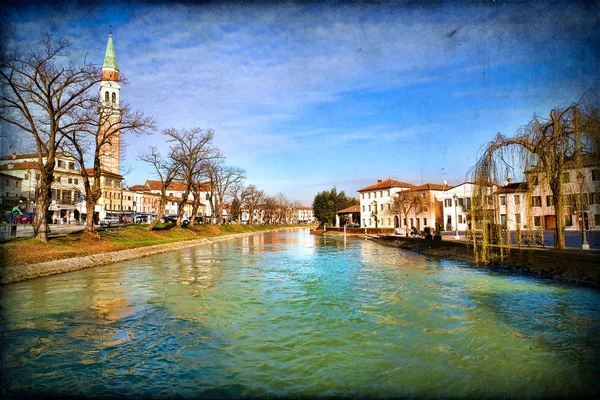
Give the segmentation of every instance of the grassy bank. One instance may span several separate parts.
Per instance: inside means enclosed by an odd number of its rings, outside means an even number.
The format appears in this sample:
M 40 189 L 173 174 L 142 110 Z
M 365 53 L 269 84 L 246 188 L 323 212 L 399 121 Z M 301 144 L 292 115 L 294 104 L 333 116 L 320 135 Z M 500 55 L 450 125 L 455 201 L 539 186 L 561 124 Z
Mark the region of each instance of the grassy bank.
M 94 240 L 80 231 L 53 238 L 47 244 L 32 238 L 23 238 L 15 239 L 0 245 L 0 265 L 26 265 L 44 262 L 111 252 L 160 244 L 165 244 L 204 238 L 208 238 L 240 233 L 259 232 L 283 227 L 279 225 L 275 226 L 263 225 L 250 226 L 246 225 L 201 225 L 193 227 L 180 228 L 173 224 L 159 224 L 155 230 L 151 232 L 147 231 L 145 225 L 133 225 L 114 229 L 100 230 L 101 240 Z

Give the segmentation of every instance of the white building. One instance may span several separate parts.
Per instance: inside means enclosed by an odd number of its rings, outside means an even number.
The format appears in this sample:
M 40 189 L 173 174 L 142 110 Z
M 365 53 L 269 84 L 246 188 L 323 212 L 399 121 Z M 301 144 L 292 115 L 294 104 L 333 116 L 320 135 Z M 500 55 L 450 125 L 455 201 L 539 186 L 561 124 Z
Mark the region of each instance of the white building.
M 359 194 L 361 219 L 361 227 L 376 228 L 394 228 L 394 219 L 391 215 L 394 194 L 404 190 L 407 190 L 415 187 L 415 185 L 390 179 L 385 180 L 378 180 L 376 184 L 358 190 Z
M 476 189 L 476 184 L 469 182 L 465 182 L 454 187 L 446 189 L 441 193 L 436 194 L 437 199 L 442 201 L 443 211 L 443 226 L 445 231 L 454 231 L 463 232 L 468 230 L 470 226 L 470 217 L 472 209 L 472 199 Z M 488 190 L 487 201 L 489 207 L 489 211 L 493 212 L 493 196 L 497 186 L 491 184 L 487 186 Z

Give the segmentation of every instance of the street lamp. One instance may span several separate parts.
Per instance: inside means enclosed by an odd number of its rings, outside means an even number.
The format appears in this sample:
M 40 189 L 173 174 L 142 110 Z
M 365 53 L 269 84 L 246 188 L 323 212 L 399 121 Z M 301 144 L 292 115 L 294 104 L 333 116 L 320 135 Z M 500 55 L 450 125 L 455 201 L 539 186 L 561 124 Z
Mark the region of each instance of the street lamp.
M 581 224 L 582 238 L 581 248 L 584 250 L 588 250 L 590 249 L 589 245 L 587 241 L 585 227 L 585 217 L 583 209 L 583 207 L 580 208 L 582 208 L 580 220 L 581 220 Z
M 458 234 L 458 227 L 457 208 L 457 196 L 455 193 L 453 196 L 455 212 L 455 238 L 456 240 L 460 239 L 459 235 Z

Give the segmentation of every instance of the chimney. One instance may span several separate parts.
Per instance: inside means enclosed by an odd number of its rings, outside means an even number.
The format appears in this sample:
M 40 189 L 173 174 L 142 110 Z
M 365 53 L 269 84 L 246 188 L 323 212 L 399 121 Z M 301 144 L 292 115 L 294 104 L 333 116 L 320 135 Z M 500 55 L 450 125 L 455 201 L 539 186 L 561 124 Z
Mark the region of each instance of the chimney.
M 511 184 L 512 182 L 512 178 L 507 178 L 507 184 Z
M 12 158 L 13 160 L 16 159 L 16 152 L 13 152 L 12 154 Z
M 379 179 L 378 178 L 377 183 L 381 183 L 382 181 L 383 180 Z

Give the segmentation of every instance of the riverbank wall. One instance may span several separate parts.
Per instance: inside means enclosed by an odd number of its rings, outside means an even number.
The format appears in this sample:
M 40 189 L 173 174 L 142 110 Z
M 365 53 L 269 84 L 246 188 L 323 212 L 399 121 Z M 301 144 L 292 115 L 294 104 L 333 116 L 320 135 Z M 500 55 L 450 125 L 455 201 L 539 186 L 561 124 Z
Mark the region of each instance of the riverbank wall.
M 478 267 L 499 270 L 514 270 L 524 274 L 529 274 L 600 289 L 600 252 L 596 251 L 572 250 L 560 250 L 544 248 L 511 247 L 502 249 L 502 256 L 499 246 L 489 246 L 490 261 L 486 263 L 476 262 L 472 245 L 464 241 L 445 240 L 437 241 L 393 235 L 381 235 L 372 239 L 381 244 L 396 247 L 430 256 L 447 258 L 467 263 Z
M 131 260 L 151 255 L 157 254 L 199 246 L 212 244 L 216 242 L 242 237 L 256 235 L 269 232 L 303 229 L 308 229 L 301 227 L 284 227 L 270 230 L 240 233 L 186 241 L 140 247 L 113 252 L 96 254 L 81 257 L 62 259 L 27 265 L 7 266 L 3 267 L 0 277 L 0 285 L 5 285 L 47 276 L 59 274 Z

